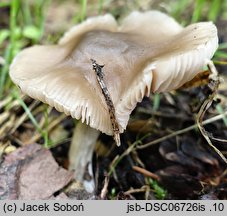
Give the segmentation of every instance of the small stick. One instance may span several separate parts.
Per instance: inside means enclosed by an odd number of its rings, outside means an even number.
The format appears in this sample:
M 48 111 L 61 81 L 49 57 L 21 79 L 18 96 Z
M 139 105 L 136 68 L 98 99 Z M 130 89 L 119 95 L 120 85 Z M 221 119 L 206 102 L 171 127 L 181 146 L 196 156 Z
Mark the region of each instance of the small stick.
M 111 98 L 108 90 L 104 82 L 104 75 L 102 71 L 102 69 L 104 66 L 105 65 L 101 65 L 97 64 L 95 60 L 93 59 L 91 59 L 93 67 L 93 69 L 96 73 L 96 77 L 100 87 L 102 91 L 102 93 L 105 99 L 108 109 L 112 126 L 113 132 L 113 136 L 115 141 L 118 147 L 121 143 L 120 138 L 120 132 L 118 123 L 116 117 L 115 113 L 115 109 Z
M 174 132 L 165 136 L 164 136 L 152 141 L 140 146 L 135 147 L 138 149 L 144 149 L 151 146 L 152 145 L 157 144 L 161 142 L 176 136 L 183 134 L 192 130 L 198 128 L 198 124 L 197 123 L 188 127 Z M 206 125 L 214 122 L 219 120 L 223 118 L 223 116 L 227 116 L 227 111 L 222 114 L 220 114 L 204 121 L 200 123 L 203 125 Z
M 153 178 L 155 180 L 159 180 L 159 176 L 145 169 L 138 166 L 134 166 L 132 167 L 133 169 L 134 170 L 144 175 L 144 176 Z
M 128 191 L 124 192 L 124 194 L 129 195 L 134 193 L 138 193 L 145 192 L 149 189 L 148 188 L 147 186 L 143 186 L 143 187 L 136 189 L 129 189 Z
M 219 78 L 218 73 L 212 61 L 208 61 L 207 65 L 210 72 L 211 73 L 209 77 L 209 86 L 212 91 L 211 93 L 208 97 L 203 103 L 202 106 L 201 106 L 196 119 L 198 127 L 200 131 L 206 140 L 208 144 L 212 147 L 223 160 L 227 165 L 227 160 L 223 154 L 213 145 L 210 139 L 209 135 L 202 125 L 202 121 L 205 113 L 211 105 L 214 99 L 214 98 L 217 94 L 218 87 L 220 82 Z
M 109 180 L 109 176 L 106 176 L 104 181 L 104 185 L 101 191 L 100 199 L 101 197 L 101 199 L 105 199 L 107 195 L 108 191 Z

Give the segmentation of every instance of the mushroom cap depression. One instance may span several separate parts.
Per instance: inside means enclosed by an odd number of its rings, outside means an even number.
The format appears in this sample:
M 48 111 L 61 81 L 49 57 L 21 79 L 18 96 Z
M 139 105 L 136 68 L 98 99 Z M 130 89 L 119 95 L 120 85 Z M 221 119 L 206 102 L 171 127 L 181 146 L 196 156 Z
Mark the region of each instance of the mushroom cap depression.
M 96 75 L 92 69 L 91 59 L 96 60 L 100 65 L 104 65 L 104 80 L 114 105 L 116 116 L 121 132 L 126 128 L 130 114 L 137 104 L 143 97 L 151 92 L 159 92 L 168 91 L 179 87 L 199 73 L 206 64 L 206 60 L 211 58 L 218 46 L 217 28 L 210 22 L 196 23 L 183 28 L 172 18 L 158 11 L 133 12 L 119 24 L 111 15 L 107 15 L 90 18 L 68 31 L 57 45 L 34 46 L 21 51 L 14 60 L 10 68 L 10 75 L 13 82 L 19 86 L 23 92 L 34 98 L 50 105 L 67 114 L 109 135 L 113 134 L 112 128 L 106 103 L 96 79 Z

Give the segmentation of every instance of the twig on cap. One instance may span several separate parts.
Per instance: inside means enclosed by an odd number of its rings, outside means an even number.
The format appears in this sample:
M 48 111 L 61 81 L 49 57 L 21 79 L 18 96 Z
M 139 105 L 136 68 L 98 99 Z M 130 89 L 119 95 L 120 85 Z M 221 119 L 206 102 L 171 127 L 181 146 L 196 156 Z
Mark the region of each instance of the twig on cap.
M 112 126 L 113 130 L 113 136 L 115 141 L 118 147 L 121 143 L 120 138 L 119 126 L 117 121 L 115 113 L 115 109 L 111 98 L 108 90 L 105 84 L 103 78 L 104 80 L 104 75 L 102 69 L 104 66 L 105 65 L 100 65 L 95 62 L 97 61 L 93 59 L 89 59 L 92 61 L 93 69 L 96 73 L 96 77 L 100 87 L 102 91 L 102 93 L 105 99 L 108 109 Z

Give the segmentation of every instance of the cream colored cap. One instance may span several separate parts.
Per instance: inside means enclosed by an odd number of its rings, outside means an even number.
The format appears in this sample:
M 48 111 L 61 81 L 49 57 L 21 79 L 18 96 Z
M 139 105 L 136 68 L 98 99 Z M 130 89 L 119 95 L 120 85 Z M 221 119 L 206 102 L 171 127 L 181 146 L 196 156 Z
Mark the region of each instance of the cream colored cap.
M 107 15 L 90 18 L 67 32 L 60 41 L 58 45 L 46 46 L 34 46 L 21 51 L 14 60 L 10 68 L 10 75 L 13 82 L 19 86 L 23 92 L 36 99 L 48 104 L 65 113 L 109 135 L 113 134 L 107 106 L 96 78 L 90 59 L 95 59 L 98 64 L 104 65 L 104 81 L 110 93 L 115 108 L 117 120 L 119 124 L 121 133 L 126 128 L 130 115 L 136 104 L 142 100 L 145 95 L 149 96 L 151 90 L 155 92 L 169 91 L 182 85 L 194 77 L 202 68 L 205 64 L 206 59 L 211 59 L 218 45 L 217 31 L 215 26 L 209 22 L 199 23 L 183 28 L 172 18 L 158 11 L 150 11 L 148 12 L 133 12 L 120 23 L 119 25 L 111 15 Z

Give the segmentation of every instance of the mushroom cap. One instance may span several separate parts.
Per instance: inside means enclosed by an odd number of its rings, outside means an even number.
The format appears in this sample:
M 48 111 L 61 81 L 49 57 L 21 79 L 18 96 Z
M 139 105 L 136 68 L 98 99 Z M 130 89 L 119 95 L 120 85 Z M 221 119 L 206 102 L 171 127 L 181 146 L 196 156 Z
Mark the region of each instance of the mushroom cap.
M 34 46 L 21 51 L 15 58 L 10 68 L 10 75 L 13 82 L 19 86 L 23 92 L 30 96 L 54 107 L 59 111 L 63 112 L 109 135 L 113 134 L 107 106 L 96 78 L 90 59 L 95 59 L 100 65 L 104 65 L 104 81 L 110 94 L 115 108 L 116 116 L 121 132 L 126 128 L 130 114 L 137 104 L 145 95 L 149 95 L 150 91 L 155 92 L 169 91 L 182 85 L 193 78 L 206 65 L 206 60 L 212 57 L 218 45 L 217 29 L 211 22 L 195 23 L 183 29 L 173 18 L 157 11 L 133 12 L 119 24 L 111 15 L 107 15 L 90 18 L 68 31 L 57 45 Z

